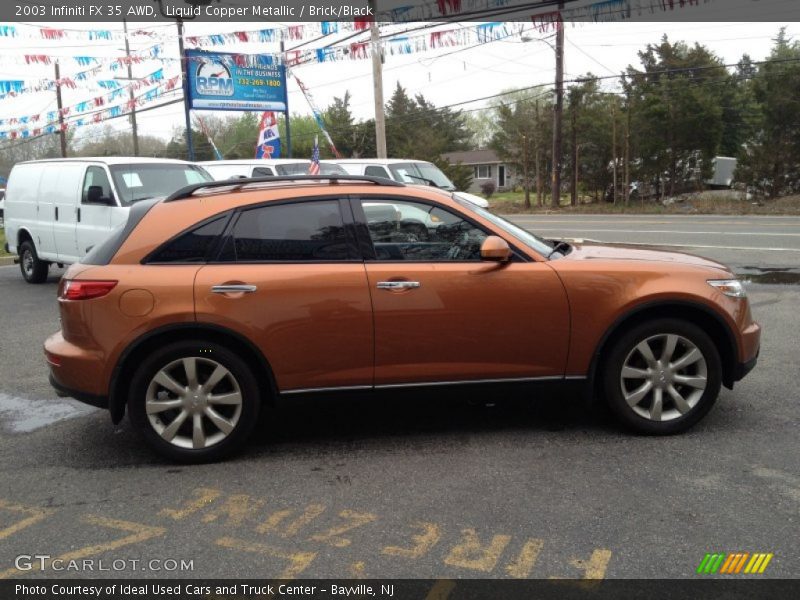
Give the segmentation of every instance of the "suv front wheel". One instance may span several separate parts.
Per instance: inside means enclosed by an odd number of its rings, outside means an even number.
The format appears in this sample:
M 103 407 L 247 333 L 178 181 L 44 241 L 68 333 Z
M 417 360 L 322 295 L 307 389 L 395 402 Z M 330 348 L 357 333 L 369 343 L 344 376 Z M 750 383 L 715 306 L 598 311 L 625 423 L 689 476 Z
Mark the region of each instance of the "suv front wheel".
M 204 341 L 192 342 L 185 341 L 168 345 L 155 351 L 145 359 L 134 375 L 128 404 L 132 422 L 150 445 L 161 454 L 180 462 L 203 462 L 217 460 L 237 450 L 247 441 L 257 421 L 260 404 L 257 382 L 249 367 L 242 359 L 222 345 Z
M 604 369 L 603 380 L 605 395 L 611 409 L 628 427 L 640 433 L 655 435 L 673 434 L 687 430 L 705 416 L 715 403 L 721 387 L 722 367 L 718 350 L 708 335 L 694 324 L 679 319 L 660 319 L 639 324 L 626 332 L 614 343 Z

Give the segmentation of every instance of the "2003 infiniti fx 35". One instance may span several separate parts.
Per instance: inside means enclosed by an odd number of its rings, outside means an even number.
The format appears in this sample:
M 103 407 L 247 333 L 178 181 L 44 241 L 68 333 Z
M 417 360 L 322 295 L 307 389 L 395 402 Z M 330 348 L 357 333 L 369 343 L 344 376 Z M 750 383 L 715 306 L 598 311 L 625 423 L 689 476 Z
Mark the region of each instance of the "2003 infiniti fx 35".
M 115 423 L 126 411 L 147 442 L 163 454 L 180 461 L 211 461 L 241 447 L 253 430 L 261 407 L 281 396 L 423 386 L 585 381 L 633 431 L 667 435 L 689 429 L 711 409 L 723 384 L 730 388 L 756 365 L 761 328 L 753 320 L 744 287 L 724 265 L 686 254 L 547 241 L 444 191 L 364 177 L 336 176 L 237 180 L 192 185 L 161 201 L 143 201 L 133 206 L 127 223 L 66 272 L 58 288 L 62 329 L 44 343 L 52 384 L 58 392 L 109 409 Z

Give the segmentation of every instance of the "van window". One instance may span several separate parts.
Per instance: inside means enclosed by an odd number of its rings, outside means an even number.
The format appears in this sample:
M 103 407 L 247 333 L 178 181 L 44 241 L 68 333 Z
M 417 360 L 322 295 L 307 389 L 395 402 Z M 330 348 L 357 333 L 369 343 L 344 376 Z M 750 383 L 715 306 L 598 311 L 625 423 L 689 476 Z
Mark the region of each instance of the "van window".
M 90 203 L 102 197 L 109 198 L 113 198 L 113 194 L 108 176 L 106 172 L 102 167 L 90 166 L 87 170 L 84 180 L 81 203 Z
M 274 176 L 274 173 L 271 168 L 267 167 L 257 167 L 253 169 L 252 176 L 257 177 Z
M 354 252 L 348 242 L 337 200 L 294 203 L 262 207 L 242 212 L 222 253 L 222 260 L 240 262 L 308 261 L 315 262 L 348 260 L 354 257 Z
M 115 165 L 110 168 L 112 176 L 122 204 L 126 206 L 145 199 L 165 197 L 190 184 L 209 182 L 213 180 L 205 170 L 195 165 L 178 163 L 134 163 L 123 165 Z

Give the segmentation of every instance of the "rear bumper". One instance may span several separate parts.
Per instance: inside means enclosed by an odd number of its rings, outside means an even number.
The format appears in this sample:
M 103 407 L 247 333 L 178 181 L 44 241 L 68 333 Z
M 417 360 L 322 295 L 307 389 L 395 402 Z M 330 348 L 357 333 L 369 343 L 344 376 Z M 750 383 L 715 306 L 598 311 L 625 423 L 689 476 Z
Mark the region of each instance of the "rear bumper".
M 104 396 L 97 396 L 66 387 L 59 383 L 51 371 L 49 377 L 49 381 L 59 397 L 69 397 L 98 408 L 108 409 L 109 405 L 108 398 Z
M 102 360 L 98 353 L 77 346 L 65 340 L 60 331 L 48 338 L 44 345 L 44 353 L 50 370 L 49 381 L 59 395 L 71 397 L 91 405 L 103 408 L 108 408 L 108 400 L 106 390 L 98 375 L 102 372 Z

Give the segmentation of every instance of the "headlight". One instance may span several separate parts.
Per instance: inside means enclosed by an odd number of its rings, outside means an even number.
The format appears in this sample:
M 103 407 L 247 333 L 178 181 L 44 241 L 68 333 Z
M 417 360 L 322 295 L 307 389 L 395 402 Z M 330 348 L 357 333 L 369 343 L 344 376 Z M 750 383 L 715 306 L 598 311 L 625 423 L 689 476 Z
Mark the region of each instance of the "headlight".
M 707 283 L 714 287 L 727 296 L 738 298 L 747 298 L 747 293 L 741 281 L 736 279 L 731 279 L 729 280 L 708 280 Z

